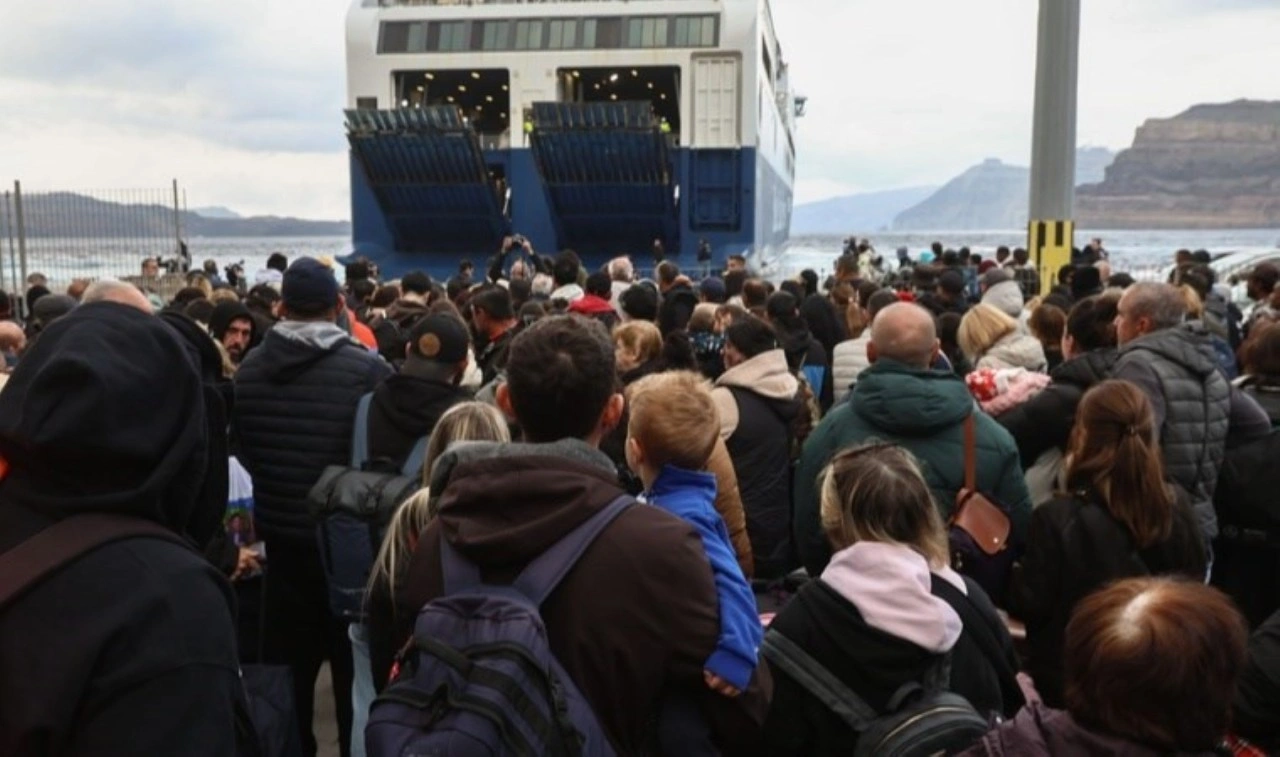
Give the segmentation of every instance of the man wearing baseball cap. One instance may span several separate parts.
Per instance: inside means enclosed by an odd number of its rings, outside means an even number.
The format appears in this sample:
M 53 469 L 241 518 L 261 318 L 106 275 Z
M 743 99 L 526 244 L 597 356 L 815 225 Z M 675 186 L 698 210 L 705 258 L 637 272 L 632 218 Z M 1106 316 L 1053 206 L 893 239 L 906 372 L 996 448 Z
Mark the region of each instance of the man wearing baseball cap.
M 246 356 L 236 375 L 232 427 L 239 444 L 239 457 L 254 479 L 256 529 L 267 546 L 269 558 L 263 640 L 264 663 L 288 665 L 292 668 L 297 717 L 305 753 L 314 754 L 316 748 L 311 729 L 315 681 L 323 661 L 330 660 L 341 742 L 350 743 L 352 662 L 346 622 L 331 613 L 316 535 L 316 524 L 307 510 L 306 495 L 328 465 L 348 465 L 353 424 L 359 399 L 392 373 L 384 360 L 358 345 L 336 322 L 344 302 L 332 270 L 311 257 L 297 259 L 282 275 L 280 321 L 266 335 L 259 347 Z
M 369 446 L 370 458 L 376 470 L 400 471 L 417 440 L 430 435 L 441 415 L 452 406 L 471 399 L 471 393 L 461 388 L 460 383 L 467 366 L 470 341 L 467 327 L 458 317 L 447 313 L 429 314 L 415 325 L 409 336 L 405 361 L 399 373 L 386 379 L 375 390 L 369 414 Z

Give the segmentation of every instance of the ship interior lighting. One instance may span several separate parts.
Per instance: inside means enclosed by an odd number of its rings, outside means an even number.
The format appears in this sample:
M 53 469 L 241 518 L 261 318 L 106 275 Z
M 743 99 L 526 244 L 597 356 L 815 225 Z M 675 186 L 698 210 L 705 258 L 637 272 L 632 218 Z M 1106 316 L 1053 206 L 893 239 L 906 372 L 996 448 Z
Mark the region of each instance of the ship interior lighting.
M 510 118 L 507 112 L 511 109 L 510 90 L 510 72 L 506 69 L 486 69 L 472 70 L 468 68 L 463 70 L 438 69 L 397 72 L 394 76 L 396 96 L 401 107 L 412 108 L 445 105 L 456 106 L 462 118 L 480 134 L 496 136 L 508 131 Z
M 592 68 L 562 69 L 557 72 L 560 89 L 560 100 L 568 102 L 650 102 L 657 117 L 667 121 L 674 133 L 679 134 L 681 116 L 679 106 L 681 81 L 679 68 L 674 66 L 638 66 L 626 69 L 608 68 Z

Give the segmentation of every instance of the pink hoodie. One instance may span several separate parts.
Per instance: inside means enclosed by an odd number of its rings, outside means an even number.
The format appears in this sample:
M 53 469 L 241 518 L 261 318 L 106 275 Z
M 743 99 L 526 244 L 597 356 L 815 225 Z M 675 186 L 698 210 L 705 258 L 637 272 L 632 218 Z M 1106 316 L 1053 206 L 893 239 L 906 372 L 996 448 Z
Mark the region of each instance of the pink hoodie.
M 869 626 L 907 641 L 936 654 L 944 653 L 954 647 L 963 628 L 961 619 L 949 603 L 931 594 L 931 576 L 937 575 L 968 595 L 964 580 L 948 566 L 933 572 L 924 556 L 908 547 L 879 542 L 859 542 L 835 554 L 820 578 L 856 607 Z

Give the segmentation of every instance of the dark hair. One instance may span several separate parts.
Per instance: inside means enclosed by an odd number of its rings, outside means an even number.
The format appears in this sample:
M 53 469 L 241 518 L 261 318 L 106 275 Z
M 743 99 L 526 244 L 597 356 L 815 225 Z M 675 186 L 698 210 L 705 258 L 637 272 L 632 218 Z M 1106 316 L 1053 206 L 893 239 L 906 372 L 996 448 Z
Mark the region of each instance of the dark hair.
M 797 305 L 805 299 L 806 295 L 805 288 L 802 283 L 792 280 L 784 280 L 779 287 L 780 292 L 790 294 L 796 301 Z
M 430 293 L 432 286 L 432 281 L 429 275 L 420 271 L 413 271 L 402 277 L 400 284 L 401 289 L 406 293 L 412 293 L 426 297 Z
M 1048 350 L 1058 350 L 1061 343 L 1066 323 L 1066 313 L 1058 307 L 1053 305 L 1042 304 L 1033 311 L 1028 320 L 1028 327 L 1032 334 Z
M 530 300 L 532 292 L 532 280 L 527 278 L 525 279 L 516 279 L 509 282 L 508 289 L 511 296 L 512 304 L 517 311 Z
M 372 307 L 379 308 L 384 308 L 388 307 L 397 301 L 400 297 L 400 290 L 398 286 L 391 284 L 387 284 L 377 288 L 372 297 L 370 303 Z
M 731 298 L 742 295 L 743 286 L 747 279 L 747 273 L 743 270 L 728 271 L 724 276 L 726 301 Z
M 1104 294 L 1088 297 L 1075 304 L 1069 311 L 1065 326 L 1066 330 L 1081 351 L 1090 351 L 1098 349 L 1117 346 L 1117 337 L 1114 325 L 1120 296 L 1114 292 L 1104 292 Z
M 377 285 L 371 280 L 366 278 L 354 280 L 349 283 L 350 294 L 360 303 L 368 303 L 377 289 Z
M 270 255 L 266 265 L 267 269 L 271 269 L 276 270 L 282 273 L 286 271 L 288 267 L 288 258 L 282 253 L 277 252 Z
M 1120 272 L 1114 274 L 1108 278 L 1106 284 L 1108 288 L 1115 288 L 1124 289 L 1135 283 L 1135 280 L 1131 274 L 1124 272 Z
M 470 282 L 461 278 L 455 277 L 448 280 L 446 284 L 446 298 L 451 301 L 461 302 L 464 295 L 470 287 Z
M 748 316 L 737 319 L 725 329 L 725 341 L 731 345 L 747 359 L 752 358 L 771 350 L 778 348 L 778 339 L 774 328 L 767 322 L 754 316 Z
M 1175 501 L 1172 491 L 1165 485 L 1165 471 L 1150 401 L 1140 389 L 1127 381 L 1105 380 L 1086 392 L 1078 405 L 1070 442 L 1066 479 L 1069 489 L 1091 491 L 1103 501 L 1114 518 L 1125 527 L 1140 550 L 1166 540 L 1172 532 Z
M 175 306 L 184 306 L 197 300 L 206 298 L 204 290 L 197 287 L 186 287 L 177 291 L 171 303 Z
M 552 268 L 552 274 L 553 280 L 557 287 L 577 283 L 581 262 L 577 254 L 572 250 L 565 249 L 555 257 Z
M 656 321 L 659 308 L 659 300 L 657 292 L 651 287 L 636 283 L 623 292 L 619 299 L 619 303 L 624 313 L 633 320 Z
M 1211 753 L 1221 741 L 1230 724 L 1230 707 L 1245 662 L 1248 637 L 1244 618 L 1226 595 L 1197 581 L 1162 578 L 1135 578 L 1116 582 L 1078 602 L 1064 633 L 1065 708 L 1077 722 L 1089 729 L 1126 738 L 1163 753 Z
M 510 294 L 507 289 L 499 285 L 491 284 L 482 287 L 474 292 L 470 298 L 469 303 L 472 309 L 482 311 L 490 318 L 500 321 L 507 321 L 515 318 L 515 311 Z
M 348 284 L 366 280 L 370 277 L 371 269 L 369 261 L 364 258 L 359 258 L 346 264 L 345 269 L 345 279 Z
M 818 293 L 818 276 L 816 272 L 811 269 L 806 269 L 799 273 L 805 296 L 811 296 Z
M 1075 265 L 1069 263 L 1060 267 L 1057 274 L 1057 282 L 1061 285 L 1069 285 L 1072 280 L 1073 280 L 1077 270 Z
M 1024 248 L 1018 247 L 1013 250 L 1012 254 L 1014 259 L 1017 264 L 1022 265 L 1029 261 L 1029 252 Z
M 1261 263 L 1249 273 L 1247 281 L 1252 284 L 1256 285 L 1263 295 L 1270 295 L 1280 281 L 1280 266 L 1270 263 Z
M 996 256 L 998 257 L 1002 255 L 1007 257 L 1010 253 L 1010 248 L 1006 246 L 1002 245 L 997 247 L 996 252 Z
M 1072 296 L 1077 299 L 1099 293 L 1102 289 L 1101 270 L 1092 266 L 1084 266 L 1076 269 L 1075 274 L 1071 281 L 1071 288 Z
M 744 282 L 742 293 L 743 305 L 748 309 L 756 307 L 764 307 L 769 295 L 769 290 L 767 284 L 763 280 L 757 279 L 751 279 Z
M 835 269 L 837 275 L 854 275 L 855 277 L 859 270 L 858 261 L 858 256 L 856 252 L 846 252 L 839 257 L 836 262 Z
M 543 303 L 535 301 L 526 301 L 520 308 L 518 312 L 518 319 L 526 326 L 537 321 L 547 315 L 547 309 Z
M 215 306 L 212 302 L 207 299 L 201 298 L 189 302 L 183 311 L 186 316 L 201 323 L 208 324 L 213 313 Z
M 513 408 L 526 440 L 533 443 L 550 442 L 568 438 L 585 439 L 595 430 L 610 399 L 617 390 L 614 345 L 607 331 L 598 321 L 572 316 L 554 316 L 541 319 L 524 329 L 511 343 L 507 366 L 507 383 Z
M 670 261 L 664 261 L 656 267 L 655 274 L 660 284 L 667 285 L 672 285 L 680 274 L 678 265 Z
M 611 298 L 612 286 L 612 279 L 607 272 L 596 272 L 587 277 L 585 289 L 586 293 L 591 294 L 606 299 Z
M 692 342 L 686 330 L 674 330 L 665 335 L 661 354 L 662 371 L 675 371 L 684 370 L 698 372 L 699 366 Z
M 890 289 L 879 289 L 872 294 L 867 300 L 865 309 L 868 311 L 869 319 L 873 321 L 878 312 L 888 306 L 900 302 L 896 292 Z
M 780 291 L 771 295 L 766 302 L 766 312 L 769 320 L 778 331 L 792 331 L 807 330 L 807 326 L 799 312 L 799 300 L 790 291 Z

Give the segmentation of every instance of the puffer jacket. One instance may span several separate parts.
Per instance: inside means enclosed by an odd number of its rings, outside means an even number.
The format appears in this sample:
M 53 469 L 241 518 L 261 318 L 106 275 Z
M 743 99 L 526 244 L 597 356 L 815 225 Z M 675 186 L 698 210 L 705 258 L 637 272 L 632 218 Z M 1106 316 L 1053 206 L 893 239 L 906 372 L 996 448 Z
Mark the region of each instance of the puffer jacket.
M 239 459 L 254 479 L 256 527 L 265 540 L 282 540 L 310 550 L 316 549 L 315 524 L 307 510 L 306 495 L 327 466 L 349 464 L 352 429 L 358 400 L 392 372 L 386 362 L 361 347 L 334 324 L 285 321 L 270 330 L 260 347 L 246 357 L 235 377 L 235 400 L 232 423 L 239 445 Z
M 1022 289 L 1016 281 L 1011 280 L 1001 282 L 991 287 L 982 295 L 981 303 L 993 306 L 1016 320 L 1020 320 L 1024 305 L 1024 301 Z
M 964 481 L 964 420 L 976 411 L 977 487 L 1008 509 L 1012 522 L 1011 544 L 1017 550 L 1023 543 L 1031 511 L 1030 497 L 1012 437 L 990 417 L 978 411 L 964 381 L 950 372 L 918 369 L 883 357 L 863 372 L 853 390 L 851 400 L 828 414 L 807 440 L 794 479 L 794 530 L 803 564 L 813 576 L 820 573 L 830 558 L 830 550 L 820 524 L 818 476 L 834 454 L 847 447 L 878 440 L 898 443 L 918 459 L 944 518 L 948 517 Z
M 849 393 L 857 378 L 870 364 L 867 354 L 867 346 L 870 342 L 870 329 L 868 328 L 858 337 L 841 342 L 835 346 L 832 359 L 833 395 L 835 404 L 842 402 Z
M 994 369 L 1021 368 L 1035 372 L 1047 372 L 1047 363 L 1042 344 L 1034 337 L 1028 334 L 1016 331 L 1001 338 L 979 356 L 974 366 L 975 369 L 989 368 Z
M 1268 416 L 1273 426 L 1280 427 L 1280 377 L 1252 376 L 1241 378 L 1236 385 L 1256 402 Z
M 795 568 L 794 547 L 791 536 L 789 499 L 792 425 L 801 410 L 801 401 L 798 397 L 799 381 L 790 373 L 784 351 L 776 349 L 761 354 L 727 370 L 716 383 L 712 396 L 719 413 L 721 429 L 738 481 L 754 563 L 755 577 L 769 579 L 783 575 Z
M 754 574 L 754 563 L 750 540 L 747 531 L 745 514 L 737 477 L 726 445 L 723 438 L 718 438 L 712 453 L 706 465 L 706 469 L 715 475 L 717 489 L 714 505 L 725 524 L 740 567 L 745 577 L 751 579 Z
M 1054 448 L 1065 449 L 1075 418 L 1075 411 L 1084 393 L 1095 385 L 1108 378 L 1118 356 L 1115 348 L 1101 348 L 1066 361 L 1051 373 L 1052 383 L 1041 392 L 1022 404 L 998 416 L 996 420 L 1011 433 L 1018 447 L 1023 469 L 1030 469 L 1043 453 Z
M 1232 387 L 1220 372 L 1211 346 L 1206 336 L 1185 328 L 1163 329 L 1134 339 L 1122 347 L 1113 371 L 1114 378 L 1131 381 L 1142 389 L 1152 403 L 1165 462 L 1166 474 L 1190 495 L 1206 540 L 1218 535 L 1217 519 L 1212 502 L 1230 428 Z

